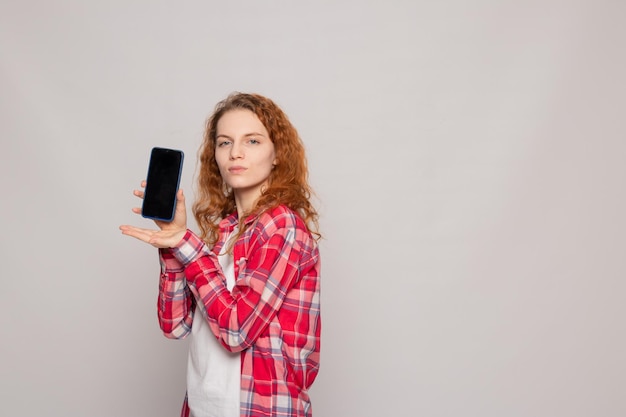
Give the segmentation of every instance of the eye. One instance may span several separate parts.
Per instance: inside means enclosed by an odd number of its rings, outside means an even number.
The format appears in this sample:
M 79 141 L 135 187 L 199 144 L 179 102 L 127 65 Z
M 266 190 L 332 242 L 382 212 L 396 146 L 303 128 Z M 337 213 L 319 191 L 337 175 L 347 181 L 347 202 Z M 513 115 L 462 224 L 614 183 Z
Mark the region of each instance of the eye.
M 259 140 L 252 138 L 250 140 L 249 138 L 249 143 L 252 144 L 259 144 L 260 142 Z
M 226 146 L 230 144 L 230 141 L 226 140 L 218 140 L 217 145 L 217 147 L 222 147 Z

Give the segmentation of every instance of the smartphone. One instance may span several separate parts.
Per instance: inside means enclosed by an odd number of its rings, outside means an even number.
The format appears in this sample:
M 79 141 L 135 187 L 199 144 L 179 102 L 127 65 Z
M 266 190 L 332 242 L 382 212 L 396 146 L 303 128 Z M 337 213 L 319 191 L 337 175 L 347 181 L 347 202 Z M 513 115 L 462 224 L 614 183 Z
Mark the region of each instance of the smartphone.
M 158 147 L 154 147 L 151 151 L 142 208 L 142 216 L 146 218 L 168 222 L 173 221 L 176 205 L 176 197 L 181 177 L 184 155 L 183 151 Z

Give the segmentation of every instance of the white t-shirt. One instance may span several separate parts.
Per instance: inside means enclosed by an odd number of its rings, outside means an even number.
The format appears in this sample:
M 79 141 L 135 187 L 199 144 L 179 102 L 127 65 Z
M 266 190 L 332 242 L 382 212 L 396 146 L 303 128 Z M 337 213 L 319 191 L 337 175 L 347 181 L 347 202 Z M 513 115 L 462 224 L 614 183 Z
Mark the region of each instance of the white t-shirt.
M 191 417 L 240 417 L 240 384 L 241 372 L 240 353 L 233 353 L 226 350 L 215 337 L 209 327 L 202 308 L 197 306 L 195 312 L 191 333 L 188 361 L 187 376 L 187 389 L 188 403 L 191 413 Z M 220 254 L 218 260 L 226 277 L 228 291 L 232 290 L 235 284 L 233 257 L 228 254 Z M 236 235 L 236 229 L 230 235 Z

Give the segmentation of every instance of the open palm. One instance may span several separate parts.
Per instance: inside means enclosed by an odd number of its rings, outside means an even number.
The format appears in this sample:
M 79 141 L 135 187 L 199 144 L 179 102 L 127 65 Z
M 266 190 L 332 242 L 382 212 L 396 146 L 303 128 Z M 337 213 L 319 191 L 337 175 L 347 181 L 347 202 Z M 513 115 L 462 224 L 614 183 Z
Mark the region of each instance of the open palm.
M 171 222 L 167 222 L 155 220 L 155 223 L 160 230 L 147 229 L 129 225 L 121 225 L 120 229 L 124 235 L 131 236 L 158 248 L 167 248 L 175 246 L 181 241 L 187 231 L 185 198 L 182 189 L 179 189 L 177 195 L 177 201 L 174 218 Z M 144 190 L 134 190 L 133 194 L 143 200 L 144 194 Z M 141 214 L 141 208 L 135 207 L 131 210 L 137 214 Z M 141 187 L 145 188 L 147 182 L 142 180 Z

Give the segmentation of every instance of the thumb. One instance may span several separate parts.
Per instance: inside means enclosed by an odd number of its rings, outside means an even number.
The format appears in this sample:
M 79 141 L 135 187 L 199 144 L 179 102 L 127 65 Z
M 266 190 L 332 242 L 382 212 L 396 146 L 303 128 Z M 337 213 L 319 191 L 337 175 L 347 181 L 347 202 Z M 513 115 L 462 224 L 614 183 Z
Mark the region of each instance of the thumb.
M 179 206 L 180 207 L 184 208 L 185 206 L 185 197 L 182 189 L 179 189 L 176 196 L 177 202 L 177 210 Z

